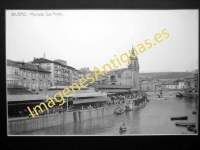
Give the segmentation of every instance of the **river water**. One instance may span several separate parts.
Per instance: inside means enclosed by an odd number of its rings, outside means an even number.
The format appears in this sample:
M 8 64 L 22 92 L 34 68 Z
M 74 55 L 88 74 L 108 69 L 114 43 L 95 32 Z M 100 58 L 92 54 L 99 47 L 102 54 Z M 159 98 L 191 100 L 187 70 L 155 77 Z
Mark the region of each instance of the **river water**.
M 104 135 L 102 136 L 111 135 L 154 135 L 162 135 L 160 134 L 167 135 L 186 135 L 190 134 L 194 135 L 194 132 L 188 131 L 186 127 L 180 127 L 175 125 L 175 122 L 195 122 L 197 128 L 198 118 L 198 114 L 191 114 L 194 110 L 198 113 L 197 100 L 193 98 L 188 98 L 184 97 L 182 98 L 175 97 L 175 93 L 171 92 L 167 93 L 163 93 L 165 99 L 156 98 L 154 93 L 149 93 L 150 102 L 146 103 L 139 107 L 134 109 L 133 111 L 129 111 L 122 114 L 114 114 L 109 116 L 73 123 L 42 129 L 28 132 L 20 133 L 22 135 L 82 135 Z M 188 116 L 188 120 L 182 120 L 171 121 L 170 117 L 174 117 L 175 116 Z M 122 124 L 124 122 L 128 130 L 120 134 L 119 128 Z

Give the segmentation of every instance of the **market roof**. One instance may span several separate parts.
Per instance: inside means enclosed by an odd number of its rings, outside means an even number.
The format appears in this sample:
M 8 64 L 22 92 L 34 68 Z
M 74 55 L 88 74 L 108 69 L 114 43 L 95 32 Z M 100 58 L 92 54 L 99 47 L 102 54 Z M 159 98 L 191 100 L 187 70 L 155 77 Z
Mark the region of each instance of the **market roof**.
M 46 99 L 45 95 L 7 95 L 7 101 L 10 102 L 23 101 L 38 100 L 46 100 Z
M 59 85 L 61 86 L 53 86 L 48 89 L 51 90 L 63 90 L 65 88 L 70 88 L 70 86 L 63 86 Z M 81 90 L 88 90 L 90 88 L 86 87 L 79 86 Z M 77 90 L 78 90 L 77 86 L 73 86 L 74 89 Z
M 74 94 L 72 90 L 68 93 L 66 94 L 68 95 L 72 94 L 71 98 L 72 97 L 102 97 L 103 95 L 102 93 L 96 92 L 92 90 L 88 89 L 84 89 L 86 90 L 75 90 L 75 92 Z M 38 94 L 46 96 L 47 94 L 49 98 L 50 97 L 53 98 L 56 93 L 59 92 L 64 96 L 63 94 L 63 90 L 46 90 L 48 91 L 43 91 Z M 58 94 L 57 96 L 59 96 Z
M 108 89 L 131 89 L 132 86 L 130 85 L 106 85 L 96 84 L 91 85 L 95 87 L 96 88 L 101 89 L 105 88 L 106 89 L 110 88 Z
M 103 92 L 109 93 L 122 92 L 131 92 L 129 90 L 121 89 L 114 89 L 110 90 L 109 89 L 105 90 L 99 90 Z
M 84 99 L 78 99 L 73 101 L 73 104 L 88 103 L 97 102 L 100 102 L 109 101 L 110 99 L 106 97 L 100 97 L 102 98 L 98 98 Z

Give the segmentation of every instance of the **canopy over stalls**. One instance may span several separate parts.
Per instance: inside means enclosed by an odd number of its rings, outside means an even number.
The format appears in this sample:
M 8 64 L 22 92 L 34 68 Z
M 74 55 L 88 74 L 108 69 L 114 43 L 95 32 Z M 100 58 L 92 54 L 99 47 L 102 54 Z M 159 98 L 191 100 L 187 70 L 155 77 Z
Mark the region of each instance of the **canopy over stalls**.
M 108 90 L 104 89 L 106 90 L 101 90 L 102 92 L 113 93 L 125 92 L 129 92 L 129 90 L 121 89 L 109 89 L 111 90 L 107 89 Z
M 86 103 L 90 103 L 103 102 L 111 100 L 109 98 L 101 97 L 102 98 L 97 98 L 83 99 L 78 99 L 73 101 L 73 104 L 79 104 Z

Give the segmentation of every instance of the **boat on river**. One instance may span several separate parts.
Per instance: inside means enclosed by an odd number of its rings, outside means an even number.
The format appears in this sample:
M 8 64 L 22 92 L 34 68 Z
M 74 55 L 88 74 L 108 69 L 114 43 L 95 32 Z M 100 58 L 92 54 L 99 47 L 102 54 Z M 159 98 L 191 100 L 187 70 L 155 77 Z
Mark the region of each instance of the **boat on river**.
M 125 111 L 129 111 L 133 110 L 132 104 L 130 103 L 128 103 L 125 107 Z
M 178 117 L 171 117 L 171 120 L 187 120 L 189 118 L 186 116 L 182 116 Z
M 122 131 L 120 132 L 127 131 L 127 129 L 124 123 L 121 127 L 120 125 L 120 131 Z
M 183 94 L 179 93 L 178 94 L 177 92 L 176 97 L 183 97 Z
M 194 114 L 196 114 L 196 111 L 191 112 Z
M 188 129 L 186 130 L 194 132 L 195 134 L 197 132 L 195 128 L 196 127 L 192 127 L 190 126 L 186 128 Z
M 196 123 L 186 123 L 182 122 L 184 123 L 180 122 L 176 122 L 176 126 L 183 126 L 190 127 L 188 126 L 193 127 L 195 127 Z
M 124 113 L 125 110 L 123 108 L 117 107 L 115 110 L 116 115 L 117 114 L 121 114 Z

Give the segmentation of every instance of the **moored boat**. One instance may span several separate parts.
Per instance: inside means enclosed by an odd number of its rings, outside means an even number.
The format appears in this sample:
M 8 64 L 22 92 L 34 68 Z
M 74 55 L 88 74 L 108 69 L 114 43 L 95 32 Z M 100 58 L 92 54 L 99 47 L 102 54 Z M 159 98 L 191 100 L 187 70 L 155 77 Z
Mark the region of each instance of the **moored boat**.
M 197 132 L 195 128 L 196 127 L 192 127 L 190 126 L 186 128 L 188 129 L 186 130 L 194 132 L 195 134 Z
M 126 108 L 125 111 L 130 111 L 134 109 L 131 108 Z
M 119 107 L 118 106 L 115 110 L 116 115 L 117 114 L 121 114 L 124 113 L 125 110 Z
M 126 131 L 127 129 L 124 123 L 121 127 L 120 125 L 120 131 Z
M 178 117 L 171 117 L 171 120 L 187 120 L 189 118 L 186 116 L 182 116 Z
M 125 107 L 125 111 L 129 111 L 133 110 L 132 105 L 131 103 L 127 104 Z
M 196 111 L 191 112 L 194 114 L 196 114 Z
M 188 126 L 192 127 L 195 127 L 196 123 L 188 123 L 176 122 L 176 126 L 183 126 L 190 127 Z
M 183 94 L 179 93 L 175 95 L 177 96 L 175 97 L 183 97 Z

